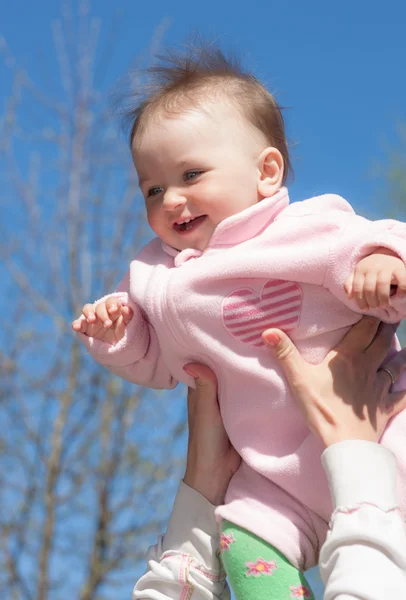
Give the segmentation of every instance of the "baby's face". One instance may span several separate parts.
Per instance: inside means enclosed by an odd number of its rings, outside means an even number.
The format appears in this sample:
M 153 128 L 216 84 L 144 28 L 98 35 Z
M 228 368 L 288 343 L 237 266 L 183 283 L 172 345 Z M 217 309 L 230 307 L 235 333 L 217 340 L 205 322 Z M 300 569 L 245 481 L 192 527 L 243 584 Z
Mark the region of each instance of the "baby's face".
M 230 105 L 219 101 L 218 105 L 209 107 L 207 112 L 197 109 L 176 117 L 164 117 L 151 121 L 133 149 L 133 156 L 145 201 L 148 220 L 153 231 L 167 244 L 179 250 L 188 248 L 205 249 L 217 225 L 226 218 L 239 212 L 256 203 L 261 199 L 258 193 L 258 159 L 262 149 L 267 145 L 259 132 Z

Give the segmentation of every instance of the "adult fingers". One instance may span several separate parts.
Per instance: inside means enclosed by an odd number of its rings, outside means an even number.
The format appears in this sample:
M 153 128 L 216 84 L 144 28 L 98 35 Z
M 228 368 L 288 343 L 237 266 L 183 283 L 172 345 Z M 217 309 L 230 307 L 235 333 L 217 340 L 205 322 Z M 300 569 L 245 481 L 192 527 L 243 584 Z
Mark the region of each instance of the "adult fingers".
M 190 433 L 193 428 L 195 420 L 196 402 L 197 390 L 189 387 L 188 390 L 187 398 L 188 420 L 188 427 Z
M 196 363 L 189 363 L 183 367 L 185 372 L 190 376 L 194 378 L 196 386 L 194 390 L 189 387 L 188 394 L 188 416 L 189 432 L 193 427 L 197 409 L 201 406 L 210 411 L 214 409 L 216 419 L 220 414 L 220 410 L 218 405 L 217 392 L 217 380 L 212 370 L 207 366 Z
M 402 392 L 397 392 L 389 394 L 388 398 L 387 405 L 384 417 L 385 419 L 384 424 L 384 428 L 391 418 L 392 418 L 401 411 L 406 409 L 406 391 L 400 391 Z
M 190 363 L 184 366 L 184 371 L 190 376 L 194 378 L 196 386 L 197 391 L 199 396 L 205 396 L 206 394 L 211 396 L 216 395 L 217 397 L 217 382 L 216 377 L 212 370 L 208 366 L 197 363 Z
M 393 383 L 392 376 L 395 383 L 406 368 L 406 347 L 397 352 L 391 358 L 387 361 L 386 361 L 382 368 L 380 368 L 377 374 L 381 379 L 384 378 L 387 388 L 388 390 Z
M 282 367 L 289 383 L 292 388 L 296 388 L 299 382 L 302 381 L 304 372 L 308 364 L 303 358 L 291 340 L 283 331 L 276 329 L 270 329 L 263 332 L 262 337 L 263 340 L 266 345 L 271 348 L 275 356 Z
M 380 323 L 378 327 L 377 332 L 367 349 L 364 352 L 365 357 L 367 357 L 367 363 L 373 367 L 377 367 L 380 366 L 387 355 L 392 346 L 392 342 L 397 326 L 392 324 Z
M 354 324 L 334 350 L 340 352 L 347 354 L 352 354 L 356 355 L 364 351 L 368 348 L 375 337 L 380 323 L 379 319 L 369 316 L 365 316 L 355 324 Z

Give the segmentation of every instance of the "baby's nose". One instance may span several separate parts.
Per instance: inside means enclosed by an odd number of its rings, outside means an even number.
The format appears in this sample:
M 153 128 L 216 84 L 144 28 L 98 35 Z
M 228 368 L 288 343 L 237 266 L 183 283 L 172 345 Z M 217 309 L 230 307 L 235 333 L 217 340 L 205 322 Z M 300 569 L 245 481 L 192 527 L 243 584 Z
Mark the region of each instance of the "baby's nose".
M 184 205 L 186 202 L 186 198 L 179 190 L 169 189 L 164 194 L 163 204 L 165 209 L 169 211 L 173 210 L 179 207 Z

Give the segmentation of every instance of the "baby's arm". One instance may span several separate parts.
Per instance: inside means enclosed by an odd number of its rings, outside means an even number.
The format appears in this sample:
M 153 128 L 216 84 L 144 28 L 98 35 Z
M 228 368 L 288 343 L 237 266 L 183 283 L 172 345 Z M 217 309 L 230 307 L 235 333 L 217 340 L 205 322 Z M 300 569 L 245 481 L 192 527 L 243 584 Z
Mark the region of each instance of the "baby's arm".
M 369 221 L 357 215 L 351 215 L 345 227 L 341 228 L 331 243 L 329 263 L 324 282 L 325 286 L 344 303 L 364 314 L 370 314 L 388 322 L 394 323 L 406 317 L 406 224 L 392 220 Z
M 128 272 L 114 293 L 104 297 L 92 304 L 85 305 L 81 317 L 72 323 L 72 327 L 93 358 L 113 373 L 133 383 L 157 389 L 172 389 L 179 383 L 173 378 L 162 357 L 158 340 L 154 329 L 146 320 L 140 308 L 131 298 L 129 292 L 130 275 Z
M 360 260 L 345 282 L 345 290 L 349 298 L 353 298 L 361 310 L 366 310 L 371 308 L 384 307 L 391 305 L 391 297 L 405 297 L 406 293 L 406 267 L 402 260 L 391 250 L 381 247 L 376 250 L 370 255 Z

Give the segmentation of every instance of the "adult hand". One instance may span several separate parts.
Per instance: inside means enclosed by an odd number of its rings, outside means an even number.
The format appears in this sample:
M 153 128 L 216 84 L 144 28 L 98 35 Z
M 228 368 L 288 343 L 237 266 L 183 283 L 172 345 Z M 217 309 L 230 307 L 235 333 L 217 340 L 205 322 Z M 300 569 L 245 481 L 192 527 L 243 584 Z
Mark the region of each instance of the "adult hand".
M 329 353 L 321 364 L 313 365 L 304 360 L 288 336 L 280 330 L 272 329 L 263 332 L 263 340 L 271 349 L 281 365 L 298 405 L 304 416 L 310 429 L 327 446 L 344 440 L 355 439 L 378 441 L 390 419 L 406 407 L 406 392 L 389 392 L 393 380 L 388 373 L 380 368 L 390 348 L 395 329 L 393 325 L 382 324 L 374 317 L 365 317 L 352 327 L 341 342 Z M 404 348 L 384 364 L 389 369 L 396 381 L 406 365 L 406 351 Z
M 195 364 L 189 364 L 184 367 L 185 372 L 195 379 L 196 390 L 189 389 L 188 396 L 188 418 L 189 434 L 186 473 L 184 479 L 185 483 L 199 492 L 214 505 L 222 504 L 230 480 L 240 465 L 241 459 L 231 444 L 224 429 L 217 398 L 217 384 L 215 376 L 209 368 L 203 365 Z

